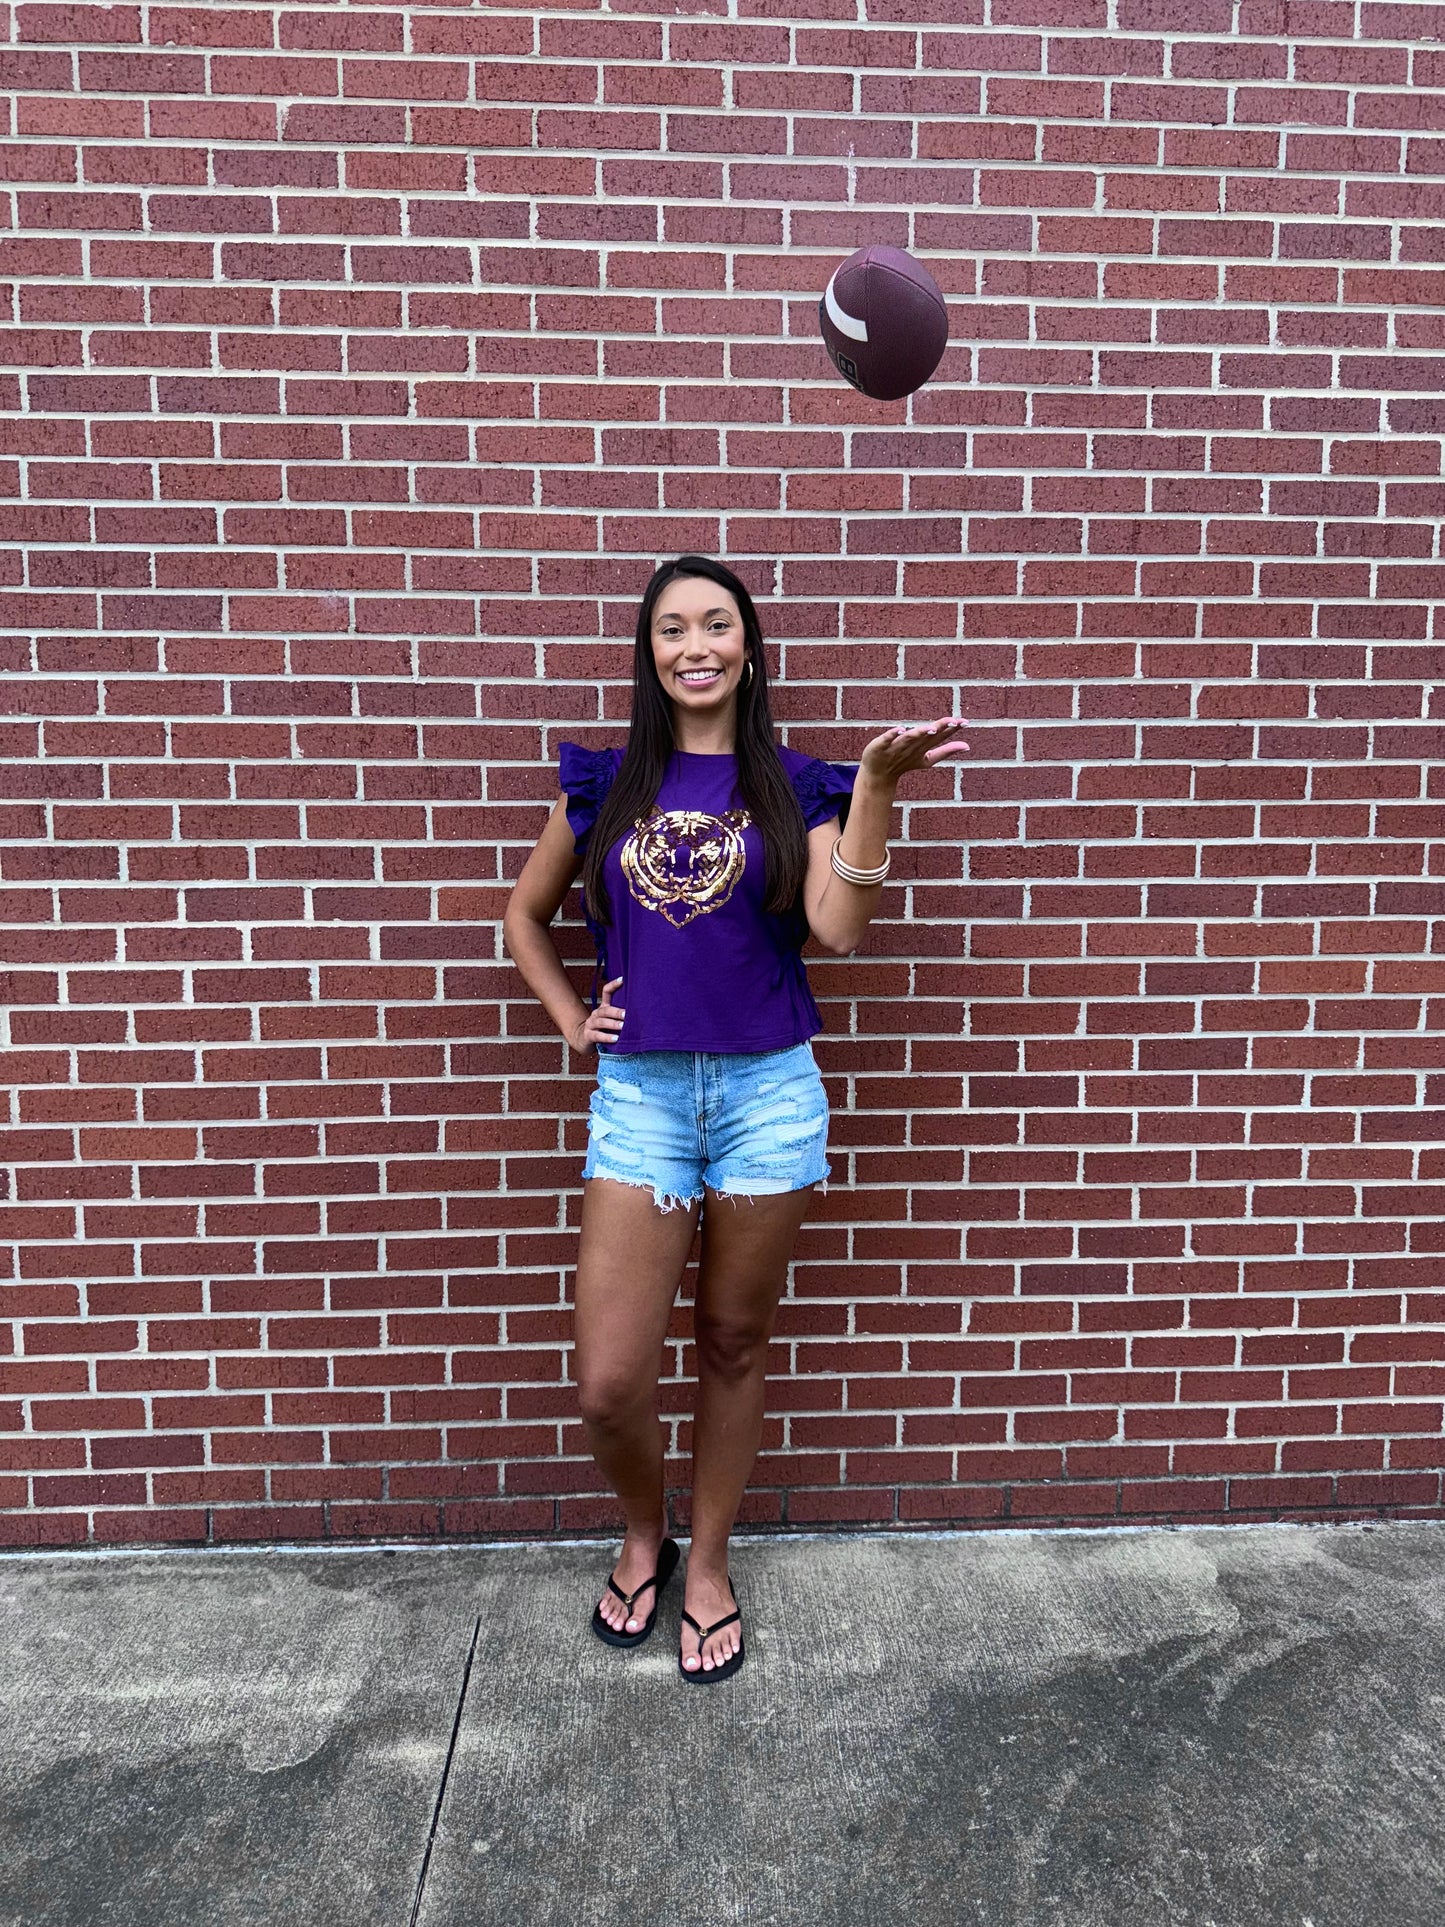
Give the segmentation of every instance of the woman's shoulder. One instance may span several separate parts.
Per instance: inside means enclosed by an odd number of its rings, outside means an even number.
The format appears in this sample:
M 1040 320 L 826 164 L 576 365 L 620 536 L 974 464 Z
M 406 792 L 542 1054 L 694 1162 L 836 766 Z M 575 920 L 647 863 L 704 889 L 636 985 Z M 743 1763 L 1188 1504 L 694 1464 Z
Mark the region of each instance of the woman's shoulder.
M 625 752 L 624 747 L 608 746 L 593 748 L 570 741 L 558 741 L 558 786 L 566 798 L 566 814 L 574 835 L 574 850 L 579 856 L 585 853 L 589 836 Z
M 571 793 L 590 790 L 610 783 L 625 754 L 625 746 L 607 745 L 594 747 L 567 740 L 562 740 L 557 743 L 560 787 Z
M 846 819 L 847 808 L 857 773 L 856 766 L 838 764 L 780 745 L 779 755 L 804 814 L 805 825 L 810 830 L 837 815 Z

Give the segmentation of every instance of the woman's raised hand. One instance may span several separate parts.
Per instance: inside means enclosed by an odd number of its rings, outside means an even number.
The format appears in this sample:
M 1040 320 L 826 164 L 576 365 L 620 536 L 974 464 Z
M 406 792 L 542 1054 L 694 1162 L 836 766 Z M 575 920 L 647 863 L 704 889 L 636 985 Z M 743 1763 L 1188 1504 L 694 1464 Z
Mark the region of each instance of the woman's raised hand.
M 595 1049 L 598 1044 L 611 1044 L 621 1029 L 625 1014 L 624 1007 L 611 1003 L 610 998 L 612 990 L 623 982 L 621 975 L 603 984 L 601 999 L 596 1009 L 588 1012 L 584 1019 L 577 1027 L 570 1040 L 572 1047 L 585 1054 Z
M 866 746 L 860 760 L 860 772 L 881 783 L 894 786 L 902 775 L 910 770 L 932 766 L 951 754 L 969 749 L 968 743 L 961 739 L 949 740 L 950 732 L 968 720 L 961 717 L 945 717 L 932 723 L 913 726 L 894 726 L 872 739 Z

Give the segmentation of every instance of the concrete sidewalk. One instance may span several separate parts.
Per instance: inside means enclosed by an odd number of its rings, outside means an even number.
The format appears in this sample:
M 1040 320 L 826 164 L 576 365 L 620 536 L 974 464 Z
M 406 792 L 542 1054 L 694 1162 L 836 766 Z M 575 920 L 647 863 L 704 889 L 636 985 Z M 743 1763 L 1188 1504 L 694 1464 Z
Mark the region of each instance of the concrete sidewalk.
M 1445 1907 L 1445 1529 L 1406 1525 L 737 1539 L 732 1562 L 749 1652 L 742 1673 L 712 1690 L 687 1687 L 675 1669 L 682 1584 L 673 1580 L 649 1645 L 632 1653 L 605 1648 L 585 1628 L 618 1544 L 53 1555 L 0 1558 L 6 1662 L 0 1753 L 0 1923 L 31 1927 L 728 1927 L 1440 1927 Z

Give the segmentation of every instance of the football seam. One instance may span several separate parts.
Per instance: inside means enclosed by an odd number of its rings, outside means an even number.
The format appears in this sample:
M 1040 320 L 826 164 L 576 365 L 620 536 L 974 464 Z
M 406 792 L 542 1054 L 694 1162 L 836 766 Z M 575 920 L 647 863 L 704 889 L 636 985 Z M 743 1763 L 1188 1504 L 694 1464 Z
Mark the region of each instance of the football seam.
M 947 302 L 932 290 L 925 288 L 919 283 L 886 263 L 878 262 L 869 262 L 868 271 L 887 275 L 898 280 L 933 301 L 947 320 Z

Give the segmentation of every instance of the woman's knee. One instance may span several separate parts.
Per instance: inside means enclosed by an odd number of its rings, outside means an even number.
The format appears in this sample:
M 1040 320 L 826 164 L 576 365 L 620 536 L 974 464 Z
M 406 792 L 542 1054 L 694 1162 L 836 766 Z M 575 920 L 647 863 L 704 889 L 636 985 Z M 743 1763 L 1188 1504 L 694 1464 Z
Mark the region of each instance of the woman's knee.
M 584 1374 L 579 1379 L 578 1390 L 580 1414 L 585 1424 L 602 1430 L 625 1431 L 655 1413 L 656 1380 L 644 1382 L 608 1373 Z
M 769 1328 L 750 1321 L 712 1321 L 700 1319 L 696 1322 L 695 1337 L 699 1371 L 724 1380 L 738 1381 L 748 1377 L 764 1367 L 771 1335 Z

